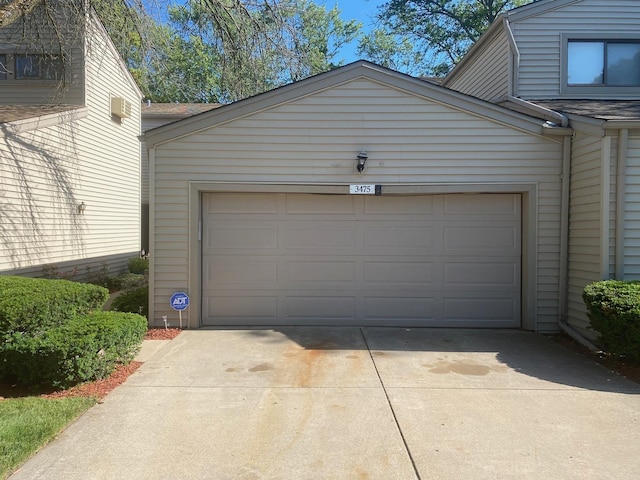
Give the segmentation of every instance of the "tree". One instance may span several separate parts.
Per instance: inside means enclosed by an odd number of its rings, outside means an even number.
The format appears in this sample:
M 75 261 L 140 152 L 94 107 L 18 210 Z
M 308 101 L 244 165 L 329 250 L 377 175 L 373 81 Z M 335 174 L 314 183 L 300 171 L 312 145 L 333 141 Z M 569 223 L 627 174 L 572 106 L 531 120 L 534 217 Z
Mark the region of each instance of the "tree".
M 357 54 L 361 57 L 388 68 L 406 73 L 415 76 L 423 76 L 428 74 L 428 69 L 426 65 L 426 52 L 416 48 L 409 38 L 397 36 L 379 28 L 374 30 L 370 33 L 362 36 L 358 45 Z
M 430 53 L 431 61 L 428 67 L 431 74 L 438 75 L 446 74 L 464 55 L 494 20 L 505 11 L 531 2 L 533 0 L 390 0 L 378 8 L 377 18 L 388 32 L 410 40 L 418 48 Z

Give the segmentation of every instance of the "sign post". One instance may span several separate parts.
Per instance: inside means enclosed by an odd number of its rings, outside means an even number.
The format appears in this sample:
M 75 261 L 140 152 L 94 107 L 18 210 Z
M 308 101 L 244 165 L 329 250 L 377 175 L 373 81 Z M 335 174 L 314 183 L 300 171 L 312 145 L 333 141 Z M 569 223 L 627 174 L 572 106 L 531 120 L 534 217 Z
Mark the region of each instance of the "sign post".
M 179 313 L 179 319 L 180 329 L 182 329 L 182 314 L 181 316 L 182 311 L 188 308 L 189 304 L 189 298 L 187 294 L 183 292 L 176 292 L 171 296 L 170 301 L 170 306 Z

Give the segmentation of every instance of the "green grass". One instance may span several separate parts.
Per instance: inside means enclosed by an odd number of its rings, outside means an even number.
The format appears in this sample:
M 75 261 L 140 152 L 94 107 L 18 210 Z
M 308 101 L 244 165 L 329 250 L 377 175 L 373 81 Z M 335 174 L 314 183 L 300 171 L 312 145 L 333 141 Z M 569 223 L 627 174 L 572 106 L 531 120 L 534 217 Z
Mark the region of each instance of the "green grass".
M 96 403 L 95 399 L 85 397 L 50 399 L 35 397 L 23 397 L 25 398 L 6 399 L 0 401 L 0 479 L 4 479 L 31 456 L 52 439 L 72 421 Z

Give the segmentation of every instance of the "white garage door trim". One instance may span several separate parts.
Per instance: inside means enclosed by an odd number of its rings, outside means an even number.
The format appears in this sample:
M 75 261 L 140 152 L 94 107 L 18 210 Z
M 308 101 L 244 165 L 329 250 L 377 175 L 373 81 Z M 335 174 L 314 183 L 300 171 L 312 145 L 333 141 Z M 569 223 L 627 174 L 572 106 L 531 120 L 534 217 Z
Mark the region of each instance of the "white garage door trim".
M 536 330 L 535 312 L 537 296 L 536 280 L 537 248 L 537 185 L 533 183 L 523 183 L 519 184 L 441 184 L 435 185 L 423 184 L 384 186 L 384 193 L 412 195 L 447 193 L 519 193 L 522 197 L 522 292 L 521 298 L 522 310 L 521 327 L 528 330 Z M 201 328 L 201 270 L 202 260 L 200 252 L 201 218 L 201 198 L 204 193 L 221 192 L 248 192 L 335 193 L 348 194 L 349 185 L 289 185 L 267 184 L 233 184 L 213 182 L 194 182 L 190 183 L 190 221 L 189 280 L 189 290 L 193 306 L 188 315 L 188 328 Z

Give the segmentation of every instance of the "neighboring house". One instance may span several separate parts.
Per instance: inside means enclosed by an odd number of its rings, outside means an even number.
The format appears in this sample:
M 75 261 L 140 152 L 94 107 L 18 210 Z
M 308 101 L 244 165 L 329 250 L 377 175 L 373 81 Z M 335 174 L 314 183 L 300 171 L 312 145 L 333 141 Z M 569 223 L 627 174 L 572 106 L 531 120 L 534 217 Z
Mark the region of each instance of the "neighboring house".
M 190 293 L 189 326 L 230 325 L 345 325 L 507 327 L 547 332 L 568 328 L 589 336 L 581 292 L 586 283 L 604 278 L 637 278 L 640 274 L 640 175 L 640 135 L 638 57 L 634 53 L 640 42 L 640 5 L 636 1 L 542 0 L 500 16 L 457 68 L 438 86 L 362 61 L 146 133 L 151 173 L 151 319 L 160 325 L 162 316 L 176 317 L 168 303 L 173 291 Z M 602 77 L 587 77 L 580 67 L 592 63 L 573 56 L 617 47 L 627 64 L 621 79 L 614 64 Z
M 563 164 L 562 203 L 557 205 L 562 215 L 562 245 L 558 252 L 561 271 L 560 321 L 568 323 L 583 334 L 590 335 L 585 307 L 581 297 L 584 286 L 593 281 L 608 279 L 640 280 L 640 4 L 635 0 L 541 0 L 507 13 L 498 19 L 464 59 L 441 84 L 446 87 L 561 124 L 569 125 L 573 131 L 572 137 L 567 137 L 563 155 L 558 161 Z
M 77 270 L 80 275 L 107 267 L 112 275 L 125 270 L 129 258 L 140 253 L 140 107 L 142 95 L 96 16 L 88 13 L 77 42 L 64 46 L 65 56 L 47 54 L 45 47 L 30 49 L 17 47 L 23 38 L 34 38 L 30 23 L 17 23 L 0 31 L 0 62 L 3 68 L 0 81 L 0 274 L 41 275 L 48 265 L 54 265 L 58 272 Z M 47 33 L 39 29 L 38 34 L 45 38 Z
M 220 104 L 214 104 L 192 103 L 185 104 L 175 103 L 154 103 L 148 101 L 142 104 L 141 112 L 142 128 L 142 132 L 208 111 L 220 106 Z M 141 153 L 141 200 L 142 204 L 141 217 L 141 247 L 145 252 L 149 252 L 149 166 L 146 144 L 142 140 Z

